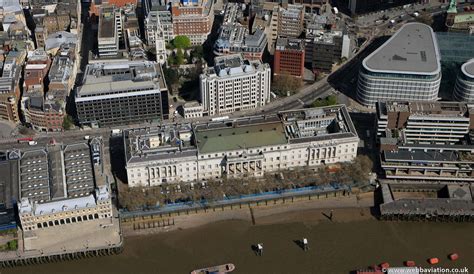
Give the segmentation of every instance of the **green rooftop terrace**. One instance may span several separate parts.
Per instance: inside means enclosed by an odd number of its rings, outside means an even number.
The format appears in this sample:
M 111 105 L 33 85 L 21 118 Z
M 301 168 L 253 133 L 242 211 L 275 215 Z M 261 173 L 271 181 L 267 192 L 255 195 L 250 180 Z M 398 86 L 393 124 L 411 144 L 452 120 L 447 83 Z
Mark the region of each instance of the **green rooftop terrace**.
M 198 149 L 200 153 L 210 153 L 247 148 L 285 144 L 287 143 L 285 132 L 281 122 L 276 122 L 272 123 L 262 124 L 255 125 L 213 129 L 205 130 L 201 129 L 196 132 L 196 138 Z

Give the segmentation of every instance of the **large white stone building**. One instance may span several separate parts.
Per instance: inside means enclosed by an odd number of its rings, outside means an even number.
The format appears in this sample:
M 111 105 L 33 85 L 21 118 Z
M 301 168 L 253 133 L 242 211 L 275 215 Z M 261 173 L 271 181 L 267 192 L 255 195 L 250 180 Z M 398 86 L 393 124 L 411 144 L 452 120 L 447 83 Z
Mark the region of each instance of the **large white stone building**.
M 215 57 L 215 66 L 207 69 L 200 76 L 200 93 L 204 114 L 211 115 L 215 115 L 226 114 L 241 110 L 246 110 L 261 107 L 270 101 L 271 70 L 269 65 L 265 64 L 258 60 L 246 60 L 239 54 Z
M 129 186 L 156 186 L 165 183 L 190 182 L 229 177 L 258 177 L 281 170 L 305 167 L 314 167 L 327 164 L 352 161 L 356 156 L 359 139 L 345 105 L 288 111 L 272 115 L 247 117 L 208 123 L 169 125 L 125 130 L 123 134 L 125 147 L 127 176 Z

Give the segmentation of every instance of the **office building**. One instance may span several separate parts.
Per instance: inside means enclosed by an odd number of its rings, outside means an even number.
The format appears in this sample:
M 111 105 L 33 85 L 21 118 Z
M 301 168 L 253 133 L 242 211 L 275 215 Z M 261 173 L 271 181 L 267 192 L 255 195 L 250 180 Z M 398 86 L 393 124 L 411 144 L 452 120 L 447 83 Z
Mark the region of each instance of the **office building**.
M 36 50 L 28 53 L 26 65 L 24 71 L 24 79 L 23 88 L 26 93 L 35 92 L 39 92 L 44 95 L 45 83 L 44 83 L 47 78 L 48 72 L 51 64 L 51 60 L 48 54 L 43 50 Z
M 15 123 L 20 123 L 18 104 L 20 98 L 20 88 L 19 84 L 21 76 L 23 63 L 26 58 L 26 51 L 9 51 L 3 63 L 2 77 L 1 75 L 0 80 L 0 119 L 6 120 Z
M 461 70 L 458 75 L 456 83 L 454 90 L 454 99 L 458 101 L 474 103 L 474 59 L 472 59 L 461 66 Z
M 255 15 L 253 19 L 252 28 L 252 33 L 259 29 L 263 29 L 266 35 L 267 41 L 267 49 L 269 53 L 273 55 L 275 49 L 275 45 L 278 35 L 278 25 L 279 7 L 278 3 L 262 3 L 262 6 L 251 6 Z
M 243 17 L 243 10 L 241 9 L 242 5 L 237 3 L 228 3 L 226 6 L 224 16 L 224 21 L 219 31 L 219 35 L 214 45 L 214 54 L 219 56 L 220 55 L 235 54 L 242 53 L 245 59 L 254 60 L 262 60 L 263 55 L 267 44 L 267 40 L 266 33 L 263 28 L 258 28 L 252 34 L 249 30 L 248 26 L 240 24 L 240 22 Z
M 417 2 L 428 2 L 427 0 L 423 0 L 419 1 L 415 0 L 393 0 L 389 1 L 381 0 L 336 0 L 335 3 L 339 10 L 346 12 L 353 15 L 360 14 L 375 12 L 392 8 L 409 4 L 413 4 Z
M 300 78 L 304 76 L 304 72 L 305 50 L 304 40 L 298 39 L 279 38 L 276 43 L 276 47 L 274 57 L 274 66 L 273 73 L 276 75 L 285 74 Z
M 184 35 L 188 37 L 193 45 L 202 45 L 206 40 L 212 29 L 214 17 L 214 9 L 213 5 L 214 1 L 210 0 L 180 0 L 171 2 L 171 14 L 172 18 L 174 35 Z
M 146 31 L 145 32 L 146 38 L 148 45 L 155 45 L 155 41 L 156 31 L 159 26 L 161 26 L 163 39 L 168 43 L 172 41 L 174 38 L 173 24 L 172 23 L 171 12 L 167 10 L 162 10 L 166 8 L 164 6 L 162 9 L 156 10 L 152 10 L 148 15 L 145 22 Z
M 470 129 L 474 129 L 474 108 L 466 103 L 450 102 L 437 102 L 395 102 L 377 103 L 377 136 L 388 138 L 398 138 L 407 144 L 453 144 L 461 143 L 469 133 Z
M 125 61 L 118 63 L 113 62 L 107 63 L 96 63 L 90 64 L 86 67 L 82 84 L 77 90 L 75 100 L 78 117 L 80 124 L 104 126 L 122 124 L 128 124 L 149 121 L 159 121 L 163 120 L 161 92 L 166 92 L 166 85 L 164 81 L 160 65 L 154 62 L 146 61 Z
M 98 32 L 98 49 L 99 57 L 104 57 L 117 56 L 119 49 L 119 38 L 120 34 L 116 16 L 120 16 L 120 10 L 116 9 L 112 6 L 105 6 L 100 9 L 99 23 Z
M 474 129 L 474 106 L 465 103 L 451 102 L 389 102 L 377 104 L 377 122 L 380 147 L 381 166 L 387 179 L 437 181 L 474 181 L 474 147 L 473 143 Z
M 214 67 L 207 68 L 200 76 L 200 91 L 201 101 L 205 115 L 215 115 L 226 114 L 241 110 L 255 109 L 264 105 L 270 101 L 270 94 L 271 72 L 269 64 L 265 64 L 258 60 L 246 60 L 239 54 L 215 57 L 215 63 Z
M 202 104 L 196 101 L 190 101 L 192 102 L 187 102 L 183 105 L 182 109 L 183 113 L 183 117 L 186 119 L 193 118 L 198 118 L 203 116 L 203 109 Z
M 441 80 L 441 73 L 440 56 L 437 41 L 431 28 L 425 24 L 417 23 L 409 23 L 404 25 L 385 43 L 363 60 L 359 75 L 357 91 L 357 98 L 360 103 L 368 107 L 375 107 L 375 103 L 379 101 L 433 101 L 438 99 L 438 93 Z
M 278 20 L 278 36 L 283 37 L 294 38 L 298 38 L 304 30 L 304 7 L 301 5 L 295 5 L 289 4 L 284 7 L 280 7 L 279 11 Z
M 45 99 L 44 95 L 38 92 L 33 92 L 22 97 L 22 110 L 25 120 L 34 130 L 47 132 L 54 131 L 63 131 L 63 125 L 64 119 L 67 114 L 65 109 L 66 103 L 64 99 L 55 100 L 54 97 L 49 95 Z
M 165 183 L 191 182 L 222 178 L 262 177 L 265 173 L 273 173 L 283 170 L 317 166 L 352 161 L 356 156 L 359 139 L 345 106 L 337 106 L 287 111 L 269 115 L 245 117 L 214 122 L 191 124 L 172 124 L 153 127 L 124 130 L 124 138 L 128 183 L 130 187 L 143 186 L 156 186 Z
M 342 31 L 333 31 L 331 32 L 321 32 L 315 35 L 311 38 L 312 50 L 312 68 L 315 73 L 324 72 L 328 73 L 332 72 L 333 65 L 341 60 L 342 56 L 343 42 L 344 42 L 343 35 Z

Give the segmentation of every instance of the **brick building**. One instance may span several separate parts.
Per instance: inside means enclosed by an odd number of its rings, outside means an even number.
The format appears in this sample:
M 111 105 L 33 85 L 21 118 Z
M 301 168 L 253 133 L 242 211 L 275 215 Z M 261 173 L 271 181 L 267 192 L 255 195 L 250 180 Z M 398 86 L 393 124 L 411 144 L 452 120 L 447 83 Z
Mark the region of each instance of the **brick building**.
M 274 57 L 274 71 L 273 69 L 275 75 L 282 74 L 288 74 L 292 76 L 299 77 L 303 77 L 304 73 L 305 50 L 304 41 L 300 39 L 277 38 L 276 47 Z
M 171 8 L 171 12 L 173 25 L 174 35 L 183 35 L 188 36 L 193 45 L 201 45 L 207 40 L 207 36 L 211 33 L 214 18 L 213 1 L 211 0 L 197 0 L 191 1 L 183 0 L 180 2 L 174 2 Z

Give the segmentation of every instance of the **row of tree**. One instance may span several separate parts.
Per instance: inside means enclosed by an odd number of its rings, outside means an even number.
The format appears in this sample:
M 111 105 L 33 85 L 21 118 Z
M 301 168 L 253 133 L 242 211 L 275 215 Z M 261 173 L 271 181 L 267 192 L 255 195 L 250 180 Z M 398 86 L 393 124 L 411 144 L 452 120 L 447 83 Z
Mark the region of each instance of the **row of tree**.
M 172 184 L 162 184 L 161 186 L 148 188 L 136 187 L 132 188 L 126 187 L 119 192 L 119 199 L 121 207 L 131 210 L 135 210 L 180 201 L 199 201 L 203 200 L 212 201 L 220 200 L 226 197 L 231 197 L 248 194 L 253 194 L 276 190 L 292 189 L 293 188 L 318 185 L 323 185 L 333 182 L 348 184 L 356 182 L 368 182 L 373 163 L 368 156 L 359 155 L 353 162 L 340 164 L 336 165 L 331 168 L 327 167 L 321 167 L 315 171 L 310 168 L 303 168 L 295 170 L 288 170 L 282 171 L 276 174 L 267 174 L 262 178 L 240 178 L 236 179 L 224 178 L 221 180 L 209 180 L 205 184 L 199 183 L 192 185 L 188 183 Z

